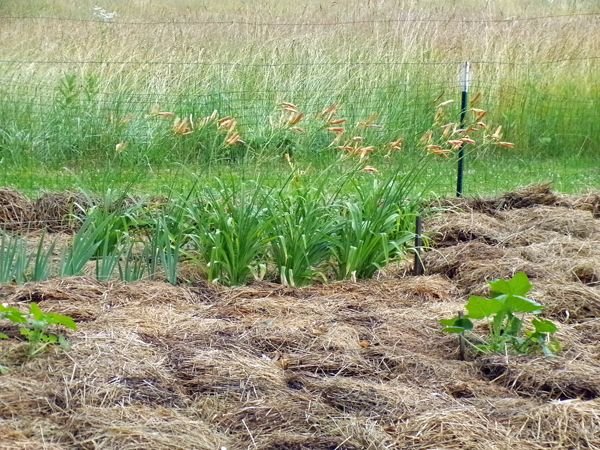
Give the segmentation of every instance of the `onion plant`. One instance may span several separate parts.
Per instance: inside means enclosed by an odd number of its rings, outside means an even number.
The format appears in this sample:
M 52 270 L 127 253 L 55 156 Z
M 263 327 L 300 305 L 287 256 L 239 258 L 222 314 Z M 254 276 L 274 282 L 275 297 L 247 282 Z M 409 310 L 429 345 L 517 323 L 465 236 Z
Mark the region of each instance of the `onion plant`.
M 14 282 L 21 283 L 25 282 L 28 263 L 27 250 L 23 239 L 3 233 L 0 239 L 0 283 L 9 283 Z
M 108 238 L 112 229 L 111 226 L 115 221 L 116 214 L 112 213 L 108 214 L 101 210 L 92 208 L 88 213 L 79 230 L 75 235 L 71 244 L 63 255 L 60 271 L 60 276 L 70 276 L 81 275 L 87 262 L 98 256 L 98 250 L 109 240 Z
M 145 275 L 149 259 L 147 256 L 147 250 L 148 246 L 144 245 L 142 252 L 138 255 L 135 251 L 136 247 L 136 242 L 129 242 L 118 263 L 119 280 L 126 282 L 132 282 L 141 280 Z
M 37 282 L 47 280 L 51 274 L 51 258 L 54 252 L 56 241 L 53 241 L 48 248 L 44 248 L 45 235 L 42 235 L 39 240 L 30 279 Z

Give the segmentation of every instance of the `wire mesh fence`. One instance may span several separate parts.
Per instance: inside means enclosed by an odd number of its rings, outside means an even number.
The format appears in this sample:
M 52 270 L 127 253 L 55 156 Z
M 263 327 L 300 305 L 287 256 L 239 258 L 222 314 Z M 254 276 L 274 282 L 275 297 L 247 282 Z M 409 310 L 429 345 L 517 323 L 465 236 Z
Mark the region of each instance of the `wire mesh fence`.
M 410 59 L 396 51 L 385 53 L 376 49 L 356 55 L 348 44 L 341 52 L 314 51 L 312 58 L 303 50 L 295 50 L 293 38 L 323 29 L 329 33 L 368 28 L 371 33 L 395 33 L 399 25 L 427 23 L 452 27 L 461 26 L 510 27 L 516 24 L 559 23 L 583 20 L 597 26 L 600 13 L 585 13 L 500 19 L 410 17 L 312 22 L 262 22 L 239 20 L 118 20 L 102 18 L 4 16 L 0 23 L 27 31 L 29 27 L 59 27 L 66 36 L 89 33 L 88 39 L 106 36 L 118 37 L 124 27 L 135 42 L 136 33 L 180 32 L 182 36 L 204 27 L 221 31 L 230 27 L 244 27 L 243 36 L 262 36 L 265 30 L 286 30 L 291 37 L 284 57 L 275 45 L 248 55 L 249 49 L 240 49 L 237 60 L 228 60 L 232 53 L 208 55 L 196 50 L 170 54 L 161 50 L 124 52 L 106 37 L 95 51 L 81 51 L 75 44 L 61 41 L 59 35 L 35 37 L 39 47 L 19 54 L 0 51 L 0 151 L 4 168 L 0 182 L 33 192 L 77 186 L 97 188 L 130 181 L 134 173 L 159 185 L 167 184 L 189 172 L 210 176 L 239 169 L 241 163 L 256 171 L 261 164 L 269 174 L 276 174 L 287 145 L 298 161 L 328 163 L 340 155 L 340 147 L 354 139 L 363 138 L 365 147 L 375 147 L 367 162 L 382 170 L 403 170 L 421 151 L 423 136 L 433 128 L 444 125 L 437 116 L 439 104 L 447 104 L 444 121 L 458 122 L 461 91 L 458 74 L 463 60 L 429 54 Z M 486 111 L 485 125 L 503 128 L 503 139 L 516 145 L 514 149 L 473 149 L 466 154 L 465 189 L 467 194 L 484 194 L 542 181 L 553 181 L 558 189 L 577 191 L 600 186 L 600 128 L 597 118 L 599 93 L 596 82 L 600 56 L 587 52 L 579 54 L 548 54 L 546 58 L 527 60 L 527 55 L 501 59 L 482 54 L 469 58 L 474 70 L 469 107 Z M 243 144 L 241 161 L 223 147 L 228 135 L 220 136 L 219 155 L 214 152 L 215 133 L 201 136 L 193 124 L 211 115 L 216 110 L 219 118 L 234 117 Z M 454 193 L 456 172 L 454 158 L 433 162 L 425 172 L 427 188 L 438 195 Z M 281 102 L 293 103 L 303 116 L 301 133 L 282 132 Z M 344 134 L 328 133 L 317 119 L 324 108 L 334 104 L 340 107 L 336 117 L 344 127 Z M 402 139 L 403 151 L 389 159 L 386 146 Z M 177 133 L 173 122 L 190 120 L 190 133 Z M 373 127 L 361 128 L 360 124 L 373 117 Z

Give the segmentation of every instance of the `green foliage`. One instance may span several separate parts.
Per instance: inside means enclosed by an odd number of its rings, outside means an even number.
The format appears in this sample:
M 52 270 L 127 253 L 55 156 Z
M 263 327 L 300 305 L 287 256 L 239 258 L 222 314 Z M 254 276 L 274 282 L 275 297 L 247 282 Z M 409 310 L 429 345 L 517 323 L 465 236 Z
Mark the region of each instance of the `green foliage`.
M 60 276 L 72 276 L 81 275 L 86 263 L 94 258 L 97 254 L 98 250 L 109 233 L 113 217 L 110 215 L 105 216 L 97 210 L 91 210 L 78 231 L 73 238 L 71 245 L 65 252 L 62 259 L 60 271 Z
M 56 240 L 47 248 L 44 248 L 45 235 L 42 235 L 38 244 L 36 254 L 35 253 L 34 266 L 31 275 L 31 280 L 37 282 L 46 280 L 50 277 L 51 271 L 51 258 L 55 248 Z
M 474 326 L 472 320 L 478 320 L 487 319 L 490 326 L 490 333 L 483 343 L 473 344 L 478 351 L 486 353 L 504 353 L 513 351 L 517 353 L 527 354 L 540 350 L 547 356 L 551 356 L 561 349 L 559 343 L 550 336 L 559 330 L 556 325 L 549 320 L 536 317 L 543 311 L 543 306 L 527 296 L 533 287 L 525 273 L 519 272 L 509 280 L 496 280 L 489 283 L 490 289 L 490 297 L 471 296 L 466 305 L 467 315 L 441 320 L 444 332 L 462 334 L 472 331 Z M 530 321 L 533 329 L 526 329 L 525 314 L 530 314 L 535 317 Z
M 0 242 L 0 283 L 8 283 L 13 282 L 22 283 L 25 281 L 28 262 L 25 243 L 21 238 L 9 236 L 8 234 L 1 233 Z
M 55 243 L 53 243 L 47 248 L 44 247 L 44 235 L 41 235 L 35 255 L 28 254 L 28 250 L 25 242 L 23 238 L 2 233 L 0 239 L 0 283 L 9 283 L 14 282 L 18 284 L 22 284 L 26 281 L 44 281 L 50 276 L 51 266 L 51 257 L 54 250 Z
M 326 276 L 323 266 L 331 256 L 331 236 L 335 230 L 335 218 L 332 214 L 336 207 L 336 193 L 328 194 L 324 176 L 319 180 L 305 180 L 294 174 L 286 185 L 270 203 L 269 210 L 270 233 L 272 237 L 270 241 L 271 254 L 277 269 L 278 279 L 284 286 L 302 286 L 311 283 L 317 277 L 325 280 Z M 339 180 L 339 186 L 343 186 L 346 180 L 343 178 Z
M 136 244 L 135 242 L 130 242 L 127 247 L 127 251 L 123 253 L 122 258 L 119 259 L 118 263 L 119 279 L 124 282 L 132 282 L 141 280 L 144 276 L 150 260 L 150 256 L 148 254 L 148 246 L 144 244 L 141 254 L 136 254 L 135 250 Z
M 338 217 L 333 242 L 333 258 L 336 264 L 336 275 L 338 279 L 354 279 L 369 278 L 390 261 L 402 255 L 406 245 L 414 235 L 411 231 L 414 220 L 415 195 L 413 185 L 419 168 L 405 175 L 396 175 L 384 182 L 375 179 L 370 185 L 354 184 L 357 199 L 344 201 L 341 213 Z
M 26 338 L 28 342 L 28 352 L 29 356 L 34 356 L 38 354 L 50 345 L 59 345 L 65 349 L 68 343 L 64 335 L 50 331 L 51 327 L 58 326 L 73 330 L 77 329 L 76 324 L 72 318 L 61 314 L 42 311 L 40 307 L 35 303 L 31 303 L 28 314 L 23 312 L 17 308 L 0 305 L 0 318 L 6 319 L 19 327 L 20 334 Z M 8 338 L 4 334 L 1 338 Z
M 253 188 L 238 184 L 234 181 L 229 185 L 221 184 L 221 190 L 217 193 L 212 191 L 207 193 L 204 208 L 204 212 L 200 214 L 203 220 L 194 236 L 198 248 L 203 252 L 207 267 L 207 273 L 209 281 L 216 281 L 228 285 L 243 285 L 253 277 L 259 277 L 262 271 L 259 260 L 264 253 L 270 238 L 264 232 L 269 227 L 266 203 L 268 199 L 268 194 L 263 192 L 258 185 Z

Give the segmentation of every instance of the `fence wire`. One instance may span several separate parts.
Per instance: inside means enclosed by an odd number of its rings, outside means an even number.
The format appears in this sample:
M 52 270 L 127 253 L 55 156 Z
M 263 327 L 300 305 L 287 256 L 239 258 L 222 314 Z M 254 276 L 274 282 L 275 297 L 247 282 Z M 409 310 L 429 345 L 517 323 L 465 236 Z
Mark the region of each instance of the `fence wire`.
M 353 125 L 376 113 L 383 129 L 370 132 L 376 146 L 399 136 L 412 146 L 432 127 L 437 105 L 451 99 L 457 104 L 461 94 L 457 77 L 460 60 L 379 60 L 333 59 L 326 61 L 221 61 L 216 57 L 208 59 L 145 59 L 0 57 L 0 137 L 1 185 L 15 185 L 32 192 L 80 185 L 99 189 L 131 181 L 133 170 L 142 167 L 158 184 L 169 185 L 188 170 L 205 176 L 222 174 L 227 165 L 189 159 L 191 153 L 204 146 L 195 140 L 187 153 L 181 153 L 182 144 L 169 134 L 170 125 L 151 120 L 156 107 L 180 117 L 203 117 L 218 109 L 220 116 L 233 116 L 239 123 L 241 134 L 258 136 L 250 154 L 260 153 L 260 139 L 270 142 L 268 135 L 281 112 L 277 106 L 284 101 L 293 102 L 308 117 L 314 117 L 332 102 L 341 104 L 340 116 Z M 471 99 L 481 94 L 480 108 L 487 110 L 491 122 L 504 125 L 508 139 L 516 138 L 520 147 L 519 152 L 491 152 L 482 157 L 467 154 L 465 178 L 467 195 L 485 194 L 535 182 L 554 181 L 559 189 L 580 190 L 600 187 L 600 127 L 597 118 L 599 98 L 597 88 L 577 85 L 557 91 L 547 88 L 555 80 L 540 78 L 540 70 L 579 68 L 589 81 L 598 73 L 599 54 L 583 54 L 537 60 L 471 59 L 477 74 L 470 93 Z M 80 23 L 89 26 L 191 27 L 236 25 L 258 28 L 328 28 L 401 23 L 486 24 L 491 26 L 582 19 L 600 19 L 600 13 L 573 14 L 484 19 L 400 17 L 382 19 L 312 22 L 260 22 L 232 20 L 153 21 L 105 20 L 84 18 L 7 16 L 0 17 L 0 25 L 39 23 L 43 25 Z M 173 78 L 190 72 L 201 74 L 183 79 L 178 94 L 153 80 L 129 84 L 125 75 L 115 76 L 114 82 L 86 87 L 86 78 L 78 78 L 69 85 L 68 75 L 99 71 L 121 71 L 126 69 L 143 73 L 161 69 Z M 426 168 L 424 186 L 441 196 L 454 193 L 455 168 L 452 161 L 443 161 Z M 302 73 L 313 68 L 331 68 L 341 75 L 332 89 L 323 87 L 331 74 L 326 71 L 307 80 L 297 77 L 294 87 L 285 87 L 285 73 Z M 106 157 L 120 142 L 128 142 L 131 155 L 112 159 Z M 509 70 L 500 77 L 495 74 L 496 67 L 519 68 L 518 80 Z M 149 156 L 154 144 L 151 139 L 161 140 L 164 154 Z M 263 83 L 244 83 L 244 72 L 251 70 Z M 114 118 L 130 117 L 126 126 L 112 129 Z M 314 152 L 333 152 L 315 138 Z M 370 68 L 386 74 L 380 79 L 370 79 Z M 267 74 L 276 74 L 279 84 L 270 87 Z M 455 120 L 459 113 L 454 106 L 447 120 Z M 66 155 L 59 162 L 52 160 L 53 152 Z M 386 165 L 389 161 L 374 157 L 373 164 Z M 477 79 L 478 70 L 487 75 Z

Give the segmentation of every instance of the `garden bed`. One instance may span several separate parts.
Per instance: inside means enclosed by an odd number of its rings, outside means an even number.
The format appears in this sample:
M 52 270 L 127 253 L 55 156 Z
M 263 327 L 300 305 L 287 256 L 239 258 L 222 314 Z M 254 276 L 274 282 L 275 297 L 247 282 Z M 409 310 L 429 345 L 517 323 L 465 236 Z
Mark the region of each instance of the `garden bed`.
M 230 289 L 198 281 L 191 285 L 172 286 L 158 281 L 101 283 L 85 276 L 0 288 L 2 301 L 15 306 L 37 301 L 43 309 L 72 316 L 78 322 L 78 331 L 70 334 L 71 348 L 65 352 L 54 348 L 33 359 L 25 358 L 24 345 L 13 340 L 0 343 L 2 361 L 10 372 L 0 377 L 0 449 L 64 448 L 163 449 L 379 449 L 390 448 L 499 449 L 600 448 L 600 222 L 596 195 L 576 198 L 537 196 L 522 193 L 520 202 L 509 196 L 487 201 L 454 201 L 444 203 L 445 212 L 425 221 L 434 247 L 424 255 L 427 276 L 411 278 L 391 269 L 374 279 L 357 283 L 343 282 L 293 289 L 265 282 Z M 545 316 L 557 321 L 563 352 L 550 360 L 540 355 L 469 357 L 459 361 L 457 338 L 442 334 L 438 321 L 463 309 L 468 294 L 485 292 L 486 281 L 518 272 L 526 271 L 536 289 L 532 296 L 545 306 Z

